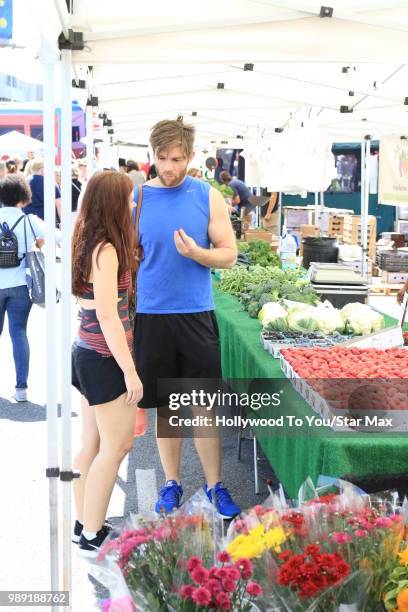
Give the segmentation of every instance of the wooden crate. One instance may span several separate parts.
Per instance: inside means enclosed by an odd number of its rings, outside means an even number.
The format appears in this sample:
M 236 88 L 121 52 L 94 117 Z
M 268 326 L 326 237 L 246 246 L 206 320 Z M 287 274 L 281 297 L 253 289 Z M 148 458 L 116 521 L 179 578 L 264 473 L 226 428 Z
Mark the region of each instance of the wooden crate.
M 254 229 L 252 230 L 246 230 L 244 233 L 244 240 L 247 241 L 263 240 L 272 243 L 272 236 L 273 236 L 272 232 L 270 232 L 263 230 L 258 230 Z
M 404 284 L 408 279 L 408 272 L 395 272 L 381 271 L 381 274 L 382 282 L 388 284 Z
M 303 254 L 303 239 L 307 237 L 316 237 L 320 236 L 320 229 L 318 226 L 312 225 L 301 225 L 300 238 L 300 253 L 301 257 Z

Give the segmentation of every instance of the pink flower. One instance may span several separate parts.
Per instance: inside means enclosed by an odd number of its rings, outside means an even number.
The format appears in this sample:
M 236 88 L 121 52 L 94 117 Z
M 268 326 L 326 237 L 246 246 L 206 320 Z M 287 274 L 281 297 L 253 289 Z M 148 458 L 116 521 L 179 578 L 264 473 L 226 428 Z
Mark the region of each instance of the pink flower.
M 217 578 L 222 579 L 226 579 L 224 578 L 228 577 L 228 569 L 224 567 L 217 569 L 217 575 L 216 573 Z
M 210 578 L 205 584 L 205 587 L 210 590 L 212 594 L 216 594 L 220 592 L 221 592 L 222 588 L 220 581 L 214 578 Z
M 256 515 L 261 516 L 266 512 L 265 508 L 259 504 L 253 507 L 253 511 L 254 511 Z
M 382 528 L 388 528 L 392 526 L 393 522 L 389 517 L 380 517 L 376 519 L 375 524 L 377 527 Z
M 368 536 L 368 532 L 367 530 L 359 529 L 354 532 L 355 536 L 359 538 L 363 538 Z
M 211 600 L 211 594 L 209 590 L 203 587 L 198 587 L 200 588 L 195 589 L 192 596 L 193 601 L 198 605 L 205 606 L 209 604 Z
M 236 582 L 228 578 L 226 578 L 222 580 L 222 585 L 225 591 L 228 592 L 234 592 L 236 589 Z
M 227 570 L 228 574 L 228 578 L 235 581 L 239 580 L 240 576 L 240 573 L 236 567 L 228 567 Z
M 252 582 L 248 582 L 246 589 L 247 592 L 250 596 L 255 597 L 262 595 L 263 591 L 262 587 L 256 582 L 254 581 L 250 581 Z
M 403 521 L 403 516 L 399 514 L 394 514 L 389 516 L 389 518 L 394 522 L 398 523 Z
M 352 537 L 348 533 L 342 532 L 334 532 L 332 535 L 332 539 L 338 544 L 342 545 L 352 541 Z
M 217 594 L 215 598 L 215 602 L 218 607 L 219 608 L 223 611 L 226 611 L 231 609 L 231 604 L 230 599 L 227 593 L 222 592 L 218 594 Z
M 101 608 L 102 612 L 109 612 L 109 611 L 111 604 L 111 599 L 105 599 L 101 601 Z
M 236 561 L 235 566 L 240 572 L 241 576 L 243 579 L 247 579 L 251 577 L 252 576 L 253 568 L 252 563 L 249 559 L 243 558 L 241 558 Z
M 209 571 L 209 579 L 214 579 L 218 578 L 218 574 L 219 570 L 217 567 L 211 567 Z
M 199 584 L 204 584 L 209 578 L 209 571 L 205 568 L 201 566 L 197 566 L 191 573 L 191 576 L 194 581 Z
M 202 565 L 202 561 L 199 557 L 195 556 L 192 556 L 187 562 L 187 566 L 186 564 L 187 569 L 190 573 L 192 571 L 197 567 L 198 567 Z
M 125 596 L 111 601 L 111 606 L 110 604 L 109 612 L 136 612 L 135 606 L 133 602 L 129 596 Z
M 191 599 L 194 591 L 194 587 L 191 585 L 182 585 L 180 588 L 179 593 L 181 598 L 184 599 Z
M 217 558 L 220 563 L 227 563 L 232 560 L 228 552 L 226 551 L 222 551 L 218 553 Z

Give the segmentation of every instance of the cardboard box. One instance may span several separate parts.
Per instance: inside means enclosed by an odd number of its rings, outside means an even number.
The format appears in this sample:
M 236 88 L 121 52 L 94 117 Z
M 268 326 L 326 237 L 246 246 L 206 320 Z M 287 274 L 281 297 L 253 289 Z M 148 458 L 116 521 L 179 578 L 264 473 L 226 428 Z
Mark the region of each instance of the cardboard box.
M 320 229 L 318 226 L 312 225 L 301 225 L 300 238 L 300 254 L 302 257 L 303 253 L 303 239 L 306 237 L 316 237 L 320 236 Z
M 273 234 L 270 232 L 263 230 L 251 229 L 244 231 L 244 240 L 246 241 L 263 240 L 268 242 L 271 243 Z

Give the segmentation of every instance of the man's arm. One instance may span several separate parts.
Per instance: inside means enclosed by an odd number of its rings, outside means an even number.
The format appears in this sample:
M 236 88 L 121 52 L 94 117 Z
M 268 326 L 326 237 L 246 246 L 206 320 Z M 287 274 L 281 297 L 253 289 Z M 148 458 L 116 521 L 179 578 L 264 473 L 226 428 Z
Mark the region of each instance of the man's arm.
M 278 193 L 276 192 L 272 192 L 270 198 L 268 205 L 268 207 L 264 219 L 269 220 L 271 216 L 272 212 L 274 212 L 277 203 L 278 197 Z
M 210 219 L 208 229 L 208 235 L 214 248 L 206 249 L 198 246 L 194 240 L 185 233 L 182 228 L 174 233 L 174 239 L 177 250 L 182 255 L 189 258 L 206 267 L 213 268 L 229 268 L 235 266 L 237 255 L 237 250 L 235 237 L 225 204 L 222 195 L 216 190 L 211 188 L 210 193 Z

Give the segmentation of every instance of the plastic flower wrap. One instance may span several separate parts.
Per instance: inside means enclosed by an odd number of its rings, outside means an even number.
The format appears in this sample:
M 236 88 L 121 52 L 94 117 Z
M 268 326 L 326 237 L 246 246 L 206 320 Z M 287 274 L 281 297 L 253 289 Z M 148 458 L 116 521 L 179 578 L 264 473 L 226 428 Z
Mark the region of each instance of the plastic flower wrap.
M 112 605 L 121 598 L 129 597 L 137 609 L 146 612 L 167 612 L 176 592 L 176 582 L 187 573 L 186 560 L 197 554 L 205 565 L 211 565 L 216 557 L 217 551 L 217 539 L 221 539 L 222 529 L 222 519 L 216 515 L 211 504 L 199 493 L 186 503 L 181 510 L 170 515 L 152 518 L 133 515 L 129 522 L 131 528 L 124 531 L 118 538 L 110 540 L 102 549 L 98 557 L 99 567 L 92 573 L 111 591 Z

